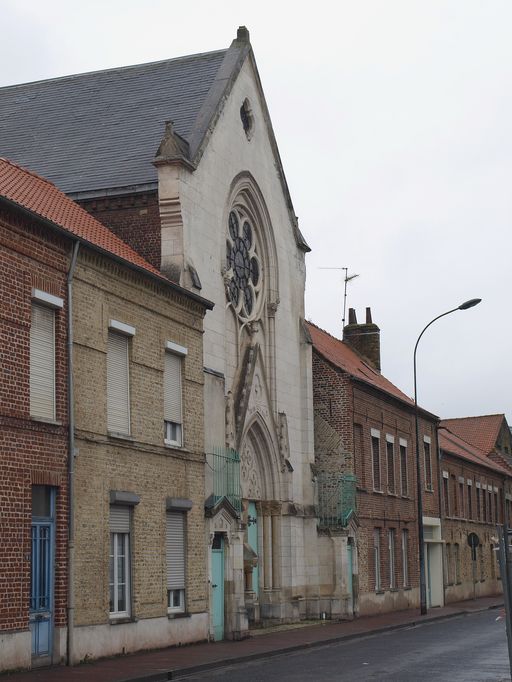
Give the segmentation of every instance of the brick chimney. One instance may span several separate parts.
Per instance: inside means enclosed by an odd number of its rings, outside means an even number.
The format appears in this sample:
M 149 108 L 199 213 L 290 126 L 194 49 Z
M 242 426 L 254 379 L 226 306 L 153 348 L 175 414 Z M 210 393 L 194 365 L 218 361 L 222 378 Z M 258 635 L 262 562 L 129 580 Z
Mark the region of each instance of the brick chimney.
M 349 320 L 343 331 L 343 341 L 349 345 L 354 349 L 374 368 L 380 372 L 381 367 L 380 362 L 380 330 L 378 326 L 372 322 L 371 310 L 368 306 L 366 309 L 366 324 L 358 324 L 355 309 L 349 308 Z

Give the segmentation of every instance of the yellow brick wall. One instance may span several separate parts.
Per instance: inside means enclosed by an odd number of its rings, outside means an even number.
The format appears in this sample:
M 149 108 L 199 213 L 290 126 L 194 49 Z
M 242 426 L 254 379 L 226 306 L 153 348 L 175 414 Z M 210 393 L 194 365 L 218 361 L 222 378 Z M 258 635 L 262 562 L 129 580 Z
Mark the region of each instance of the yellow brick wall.
M 76 625 L 107 623 L 109 615 L 109 494 L 111 490 L 133 492 L 141 498 L 133 510 L 132 549 L 132 574 L 133 616 L 139 619 L 166 616 L 165 517 L 167 497 L 190 498 L 194 506 L 187 515 L 186 604 L 189 613 L 206 611 L 206 567 L 204 517 L 204 459 L 202 337 L 203 311 L 201 306 L 107 260 L 82 251 L 74 278 L 74 359 L 75 411 L 78 455 L 75 462 L 75 571 Z M 131 440 L 124 440 L 108 436 L 106 409 L 106 355 L 109 318 L 135 326 L 137 332 L 130 342 L 130 392 Z M 163 440 L 163 390 L 164 344 L 168 339 L 188 348 L 183 367 L 183 449 L 165 446 Z

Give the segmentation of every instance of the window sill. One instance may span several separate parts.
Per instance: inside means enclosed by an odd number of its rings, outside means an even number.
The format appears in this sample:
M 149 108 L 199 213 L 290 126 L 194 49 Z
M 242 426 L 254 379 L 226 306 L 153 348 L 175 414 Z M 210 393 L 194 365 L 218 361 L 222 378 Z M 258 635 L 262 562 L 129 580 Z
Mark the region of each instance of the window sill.
M 168 448 L 183 450 L 184 448 L 183 444 L 179 444 L 176 442 L 164 440 L 164 446 Z
M 385 493 L 381 490 L 375 489 L 374 488 L 372 492 L 375 494 L 383 495 Z
M 62 426 L 62 422 L 60 420 L 56 420 L 43 417 L 35 416 L 30 415 L 30 419 L 33 421 L 40 423 L 42 423 L 55 426 Z
M 377 590 L 375 590 L 375 594 L 379 595 L 383 595 L 385 594 L 385 590 L 381 589 Z
M 136 618 L 126 615 L 118 616 L 110 614 L 109 619 L 109 624 L 113 626 L 115 625 L 119 625 L 137 622 Z
M 396 587 L 391 588 L 390 586 L 389 591 L 391 593 L 396 593 L 400 591 L 400 589 Z
M 127 434 L 124 434 L 116 432 L 108 431 L 107 434 L 109 438 L 131 442 L 135 442 L 135 438 Z
M 424 492 L 433 493 L 434 493 L 434 489 L 432 488 L 426 488 L 425 487 Z
M 169 620 L 177 619 L 182 618 L 191 618 L 191 614 L 187 612 L 181 611 L 168 611 L 167 616 Z
M 412 590 L 412 586 L 410 585 L 406 585 L 405 587 L 404 585 L 402 589 L 405 591 L 408 591 Z

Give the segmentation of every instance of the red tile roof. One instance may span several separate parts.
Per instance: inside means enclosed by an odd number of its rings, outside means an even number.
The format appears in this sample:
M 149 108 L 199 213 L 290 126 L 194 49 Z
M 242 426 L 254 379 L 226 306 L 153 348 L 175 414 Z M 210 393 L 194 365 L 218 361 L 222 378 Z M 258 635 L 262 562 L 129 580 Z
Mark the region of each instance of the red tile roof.
M 326 359 L 355 378 L 364 382 L 413 407 L 415 402 L 380 373 L 373 368 L 350 346 L 341 340 L 334 337 L 310 322 L 306 322 L 315 349 Z
M 490 415 L 449 419 L 442 420 L 441 425 L 445 427 L 468 443 L 472 444 L 487 454 L 494 450 L 503 421 L 505 418 L 504 414 L 497 414 L 495 415 Z
M 467 442 L 451 431 L 446 427 L 441 425 L 438 430 L 439 444 L 440 449 L 458 457 L 479 465 L 484 466 L 500 473 L 510 475 L 510 471 L 505 467 L 487 457 L 485 452 Z
M 49 181 L 5 159 L 0 158 L 0 195 L 36 215 L 49 221 L 63 230 L 100 249 L 123 260 L 127 263 L 143 269 L 165 281 L 165 277 L 154 267 L 106 227 L 94 218 L 68 197 Z

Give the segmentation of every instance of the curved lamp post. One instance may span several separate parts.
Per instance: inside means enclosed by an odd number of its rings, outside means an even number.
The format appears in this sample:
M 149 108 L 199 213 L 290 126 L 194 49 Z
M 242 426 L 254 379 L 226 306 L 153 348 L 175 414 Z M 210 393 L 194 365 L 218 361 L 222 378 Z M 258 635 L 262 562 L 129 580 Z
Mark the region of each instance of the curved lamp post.
M 422 491 L 419 438 L 419 424 L 417 394 L 416 354 L 419 342 L 425 332 L 434 322 L 443 317 L 459 310 L 466 310 L 479 304 L 482 299 L 476 298 L 467 301 L 455 308 L 441 314 L 436 317 L 427 324 L 421 332 L 416 342 L 414 349 L 414 396 L 415 418 L 416 460 L 417 490 L 418 539 L 419 547 L 420 589 L 420 611 L 421 615 L 425 615 L 427 611 L 424 541 L 423 514 Z

